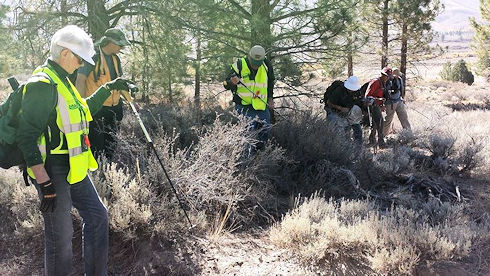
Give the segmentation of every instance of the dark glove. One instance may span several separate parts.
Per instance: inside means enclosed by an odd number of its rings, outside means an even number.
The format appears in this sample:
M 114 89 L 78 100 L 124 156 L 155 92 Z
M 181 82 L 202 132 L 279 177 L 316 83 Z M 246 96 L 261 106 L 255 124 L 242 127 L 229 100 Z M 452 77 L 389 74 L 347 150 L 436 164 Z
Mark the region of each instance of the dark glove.
M 109 90 L 120 90 L 129 91 L 129 84 L 134 84 L 132 81 L 119 77 L 107 83 L 104 86 Z
M 52 212 L 55 210 L 56 206 L 56 192 L 54 186 L 50 180 L 47 181 L 42 183 L 39 183 L 41 191 L 42 197 L 40 209 L 40 211 L 45 212 Z

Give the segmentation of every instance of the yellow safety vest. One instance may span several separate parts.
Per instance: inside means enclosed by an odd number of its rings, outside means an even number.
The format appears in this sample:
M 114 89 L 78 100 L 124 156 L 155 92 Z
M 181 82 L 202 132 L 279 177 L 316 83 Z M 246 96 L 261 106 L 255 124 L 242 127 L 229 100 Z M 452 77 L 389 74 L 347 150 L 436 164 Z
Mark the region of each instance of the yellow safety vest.
M 86 86 L 86 97 L 88 97 L 94 93 L 99 87 L 112 80 L 111 77 L 109 68 L 103 53 L 100 48 L 99 60 L 96 61 L 95 68 L 91 71 L 87 77 L 85 82 Z M 103 106 L 114 106 L 118 104 L 120 99 L 120 91 L 113 91 L 110 97 L 104 102 Z M 120 75 L 118 63 L 116 56 L 112 55 L 113 64 L 115 69 L 116 77 L 119 77 Z M 95 82 L 95 73 L 100 72 L 99 78 Z
M 256 110 L 265 110 L 267 101 L 267 92 L 268 82 L 267 71 L 263 63 L 258 69 L 254 80 L 250 80 L 250 70 L 247 65 L 246 58 L 242 58 L 232 65 L 232 69 L 238 74 L 236 75 L 241 75 L 243 84 L 245 84 L 251 91 L 239 83 L 237 87 L 237 92 L 238 96 L 242 99 L 241 104 L 245 106 L 252 104 L 252 107 Z M 241 72 L 239 72 L 238 66 L 238 62 L 241 62 Z
M 57 116 L 56 121 L 57 125 L 60 130 L 60 144 L 55 148 L 50 151 L 50 154 L 69 154 L 69 165 L 70 169 L 66 179 L 70 184 L 74 184 L 83 180 L 86 176 L 88 170 L 94 171 L 99 167 L 92 153 L 90 147 L 85 143 L 88 141 L 89 123 L 93 119 L 86 101 L 80 95 L 68 78 L 66 80 L 70 87 L 67 86 L 49 66 L 37 68 L 33 73 L 33 75 L 40 72 L 46 73 L 57 86 L 58 98 L 56 109 Z M 43 133 L 38 139 L 38 146 L 44 162 L 46 158 L 46 141 Z M 64 139 L 66 136 L 67 149 L 61 149 Z M 36 178 L 29 167 L 28 172 L 31 177 Z M 50 83 L 46 78 L 39 81 Z M 51 137 L 54 134 L 49 131 Z M 23 94 L 26 90 L 25 86 Z M 54 146 L 50 145 L 51 149 Z

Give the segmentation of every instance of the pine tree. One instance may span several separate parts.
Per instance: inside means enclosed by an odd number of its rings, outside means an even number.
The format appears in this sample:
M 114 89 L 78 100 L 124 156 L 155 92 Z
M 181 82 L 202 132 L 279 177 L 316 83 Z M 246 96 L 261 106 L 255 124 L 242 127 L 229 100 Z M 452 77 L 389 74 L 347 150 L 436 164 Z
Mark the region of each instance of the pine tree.
M 490 0 L 480 0 L 480 11 L 483 22 L 479 23 L 473 18 L 471 20 L 472 25 L 475 30 L 475 34 L 473 44 L 473 48 L 475 49 L 478 59 L 477 67 L 480 74 L 490 79 L 490 23 Z
M 423 55 L 429 54 L 434 50 L 429 44 L 433 38 L 431 23 L 440 12 L 440 4 L 438 0 L 397 0 L 393 8 L 393 14 L 396 30 L 399 36 L 400 45 L 400 70 L 405 78 L 407 68 L 407 64 L 410 58 L 414 60 Z

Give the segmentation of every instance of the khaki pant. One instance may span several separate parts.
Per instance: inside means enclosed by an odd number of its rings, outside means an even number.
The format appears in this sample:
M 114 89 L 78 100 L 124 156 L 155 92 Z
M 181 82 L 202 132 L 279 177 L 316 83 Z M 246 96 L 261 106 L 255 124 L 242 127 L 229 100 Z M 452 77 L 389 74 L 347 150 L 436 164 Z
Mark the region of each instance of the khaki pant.
M 411 130 L 411 126 L 408 120 L 408 117 L 405 104 L 402 101 L 391 103 L 386 104 L 386 115 L 384 124 L 383 129 L 383 133 L 385 137 L 390 131 L 395 112 L 396 112 L 397 116 L 400 121 L 403 128 L 407 130 Z

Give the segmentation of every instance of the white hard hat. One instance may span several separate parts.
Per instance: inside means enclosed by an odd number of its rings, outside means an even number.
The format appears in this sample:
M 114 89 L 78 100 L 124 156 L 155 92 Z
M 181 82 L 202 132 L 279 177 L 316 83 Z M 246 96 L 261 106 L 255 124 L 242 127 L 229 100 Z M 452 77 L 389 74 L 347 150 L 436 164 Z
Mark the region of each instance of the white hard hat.
M 53 36 L 51 43 L 68 49 L 90 64 L 95 65 L 95 64 L 92 58 L 95 54 L 94 46 L 91 38 L 85 31 L 78 27 L 74 25 L 68 25 L 61 29 L 56 32 Z
M 356 91 L 360 89 L 359 79 L 355 76 L 350 76 L 344 83 L 344 87 L 352 91 Z

